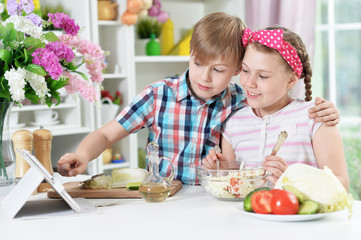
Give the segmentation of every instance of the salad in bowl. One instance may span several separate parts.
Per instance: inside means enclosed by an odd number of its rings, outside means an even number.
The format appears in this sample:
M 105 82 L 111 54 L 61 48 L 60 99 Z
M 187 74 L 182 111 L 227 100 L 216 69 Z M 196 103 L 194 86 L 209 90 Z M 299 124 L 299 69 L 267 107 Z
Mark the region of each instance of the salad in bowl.
M 249 193 L 258 188 L 265 187 L 269 184 L 267 178 L 268 175 L 262 166 L 262 162 L 250 161 L 238 161 L 234 162 L 220 163 L 218 169 L 208 169 L 203 166 L 197 166 L 197 175 L 200 180 L 200 183 L 207 193 L 219 199 L 228 200 L 243 200 Z

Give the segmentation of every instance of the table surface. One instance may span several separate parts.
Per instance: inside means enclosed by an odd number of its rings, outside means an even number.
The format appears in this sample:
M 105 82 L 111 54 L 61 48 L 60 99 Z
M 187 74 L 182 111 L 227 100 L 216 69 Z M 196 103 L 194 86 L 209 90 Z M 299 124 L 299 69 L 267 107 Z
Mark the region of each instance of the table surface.
M 295 222 L 284 222 L 263 220 L 243 214 L 240 209 L 241 202 L 227 201 L 221 201 L 210 196 L 199 186 L 190 186 L 184 185 L 182 189 L 173 196 L 160 203 L 149 203 L 141 199 L 86 199 L 94 205 L 117 201 L 114 205 L 103 207 L 98 207 L 96 211 L 80 214 L 71 213 L 63 216 L 54 216 L 43 219 L 31 219 L 17 218 L 8 221 L 0 222 L 0 239 L 82 239 L 86 240 L 95 239 L 176 239 L 245 239 L 324 239 L 331 240 L 336 239 L 361 240 L 361 201 L 354 201 L 352 218 L 348 218 L 348 211 L 344 211 L 330 214 L 323 218 L 311 221 Z M 39 201 L 47 198 L 45 194 L 38 194 L 30 197 L 29 201 Z M 66 181 L 64 177 L 61 182 L 75 180 L 71 178 Z

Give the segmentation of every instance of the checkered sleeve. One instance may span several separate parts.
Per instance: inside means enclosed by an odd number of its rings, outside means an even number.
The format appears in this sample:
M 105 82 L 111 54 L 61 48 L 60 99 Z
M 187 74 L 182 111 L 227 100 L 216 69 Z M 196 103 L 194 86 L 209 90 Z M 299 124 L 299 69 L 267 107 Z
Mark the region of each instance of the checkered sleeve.
M 152 124 L 154 117 L 154 112 L 153 114 L 154 106 L 154 97 L 153 90 L 152 86 L 149 86 L 140 93 L 135 97 L 133 99 L 128 106 L 123 109 L 119 114 L 116 119 L 129 133 L 134 133 L 138 131 L 146 126 L 148 127 Z

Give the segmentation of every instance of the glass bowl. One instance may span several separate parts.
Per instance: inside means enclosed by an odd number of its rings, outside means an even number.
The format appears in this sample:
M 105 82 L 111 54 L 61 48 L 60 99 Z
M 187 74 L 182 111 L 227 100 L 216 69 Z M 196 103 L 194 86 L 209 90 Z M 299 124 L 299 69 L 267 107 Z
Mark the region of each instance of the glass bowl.
M 262 166 L 262 162 L 246 161 L 242 164 L 242 161 L 236 161 L 238 162 L 222 163 L 219 164 L 219 170 L 215 169 L 208 169 L 203 166 L 197 166 L 197 177 L 199 178 L 201 186 L 205 189 L 205 191 L 214 197 L 224 200 L 243 200 L 249 192 L 261 187 L 266 187 L 268 184 L 267 176 L 269 175 Z

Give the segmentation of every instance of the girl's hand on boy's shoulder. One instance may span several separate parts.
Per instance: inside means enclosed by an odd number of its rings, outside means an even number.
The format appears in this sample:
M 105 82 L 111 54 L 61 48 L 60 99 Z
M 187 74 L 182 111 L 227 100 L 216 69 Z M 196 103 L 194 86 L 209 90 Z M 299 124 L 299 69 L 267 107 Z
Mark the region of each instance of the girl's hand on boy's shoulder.
M 340 116 L 338 111 L 335 105 L 331 102 L 319 97 L 317 97 L 315 101 L 315 105 L 314 107 L 309 109 L 309 117 L 316 120 L 314 121 L 317 122 L 325 122 L 327 126 L 333 126 L 337 125 L 340 121 Z
M 265 161 L 263 162 L 263 166 L 271 175 L 268 176 L 268 180 L 275 184 L 279 178 L 287 168 L 288 166 L 286 162 L 281 157 L 273 155 L 270 155 L 265 157 Z

